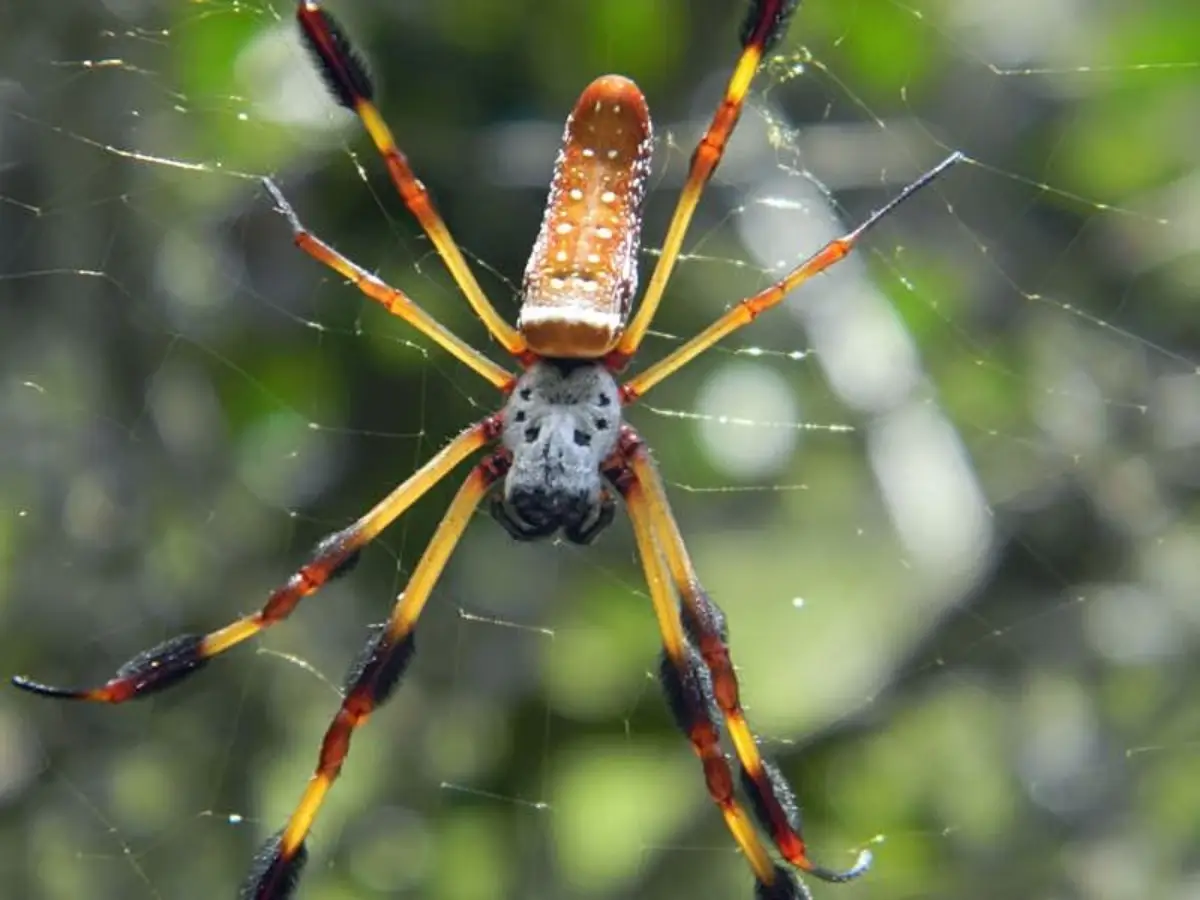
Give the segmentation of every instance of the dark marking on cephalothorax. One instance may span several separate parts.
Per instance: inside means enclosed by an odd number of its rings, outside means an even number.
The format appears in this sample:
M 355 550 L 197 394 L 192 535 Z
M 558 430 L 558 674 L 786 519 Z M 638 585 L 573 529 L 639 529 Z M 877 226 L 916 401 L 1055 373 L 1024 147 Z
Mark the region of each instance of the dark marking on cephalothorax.
M 567 361 L 543 360 L 531 366 L 519 380 L 506 405 L 502 443 L 513 459 L 501 494 L 492 505 L 492 513 L 514 538 L 535 541 L 563 529 L 565 538 L 580 543 L 591 541 L 612 519 L 612 500 L 606 493 L 600 466 L 615 449 L 619 433 L 619 389 L 610 372 L 597 362 L 573 360 Z

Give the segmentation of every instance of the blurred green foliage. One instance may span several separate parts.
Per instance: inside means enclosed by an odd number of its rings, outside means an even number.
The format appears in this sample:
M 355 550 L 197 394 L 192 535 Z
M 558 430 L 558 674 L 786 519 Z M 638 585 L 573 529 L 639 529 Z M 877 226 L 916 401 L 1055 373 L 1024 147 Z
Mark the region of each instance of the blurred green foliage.
M 630 417 L 654 447 L 700 575 L 727 613 L 750 720 L 799 793 L 813 857 L 840 866 L 878 835 L 875 871 L 852 886 L 813 886 L 820 898 L 1185 898 L 1200 886 L 1197 447 L 1200 442 L 1196 112 L 1200 107 L 1200 14 L 1191 0 L 1058 4 L 808 0 L 757 83 L 739 135 L 701 208 L 645 356 L 655 358 L 816 248 L 829 211 L 854 223 L 951 148 L 973 160 L 880 226 L 862 253 L 669 382 Z M 136 652 L 182 630 L 205 631 L 253 609 L 323 535 L 359 514 L 498 398 L 472 374 L 296 251 L 256 178 L 273 174 L 312 230 L 413 296 L 477 347 L 488 339 L 392 189 L 356 122 L 329 106 L 297 45 L 286 0 L 71 1 L 0 9 L 0 656 L 4 669 L 58 682 L 94 682 Z M 651 679 L 659 643 L 626 523 L 589 548 L 517 546 L 481 514 L 430 603 L 412 676 L 360 734 L 313 838 L 303 898 L 751 897 L 750 880 Z M 0 693 L 0 896 L 34 900 L 232 897 L 256 846 L 285 819 L 309 774 L 345 668 L 401 589 L 455 486 L 438 487 L 365 554 L 362 566 L 266 635 L 172 693 L 115 710 L 58 705 Z M 645 282 L 693 144 L 732 64 L 743 3 L 732 0 L 401 0 L 330 3 L 370 61 L 385 115 L 501 311 L 512 318 L 562 119 L 583 85 L 605 70 L 634 76 L 650 98 L 659 136 L 642 267 Z M 739 372 L 789 387 L 792 413 L 705 407 L 706 390 Z M 739 474 L 714 447 L 767 444 L 781 431 L 797 441 L 769 470 Z M 845 346 L 831 338 L 830 322 L 855 324 Z M 958 447 L 970 485 L 952 478 Z

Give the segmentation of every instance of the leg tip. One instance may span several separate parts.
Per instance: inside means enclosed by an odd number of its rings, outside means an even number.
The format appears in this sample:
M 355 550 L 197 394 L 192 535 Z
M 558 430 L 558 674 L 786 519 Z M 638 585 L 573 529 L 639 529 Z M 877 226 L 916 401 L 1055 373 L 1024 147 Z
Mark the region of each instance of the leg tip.
M 25 676 L 18 675 L 11 677 L 10 682 L 13 687 L 35 695 L 64 699 L 87 699 L 88 692 L 57 687 L 45 684 L 31 679 Z
M 833 870 L 817 866 L 813 866 L 807 870 L 808 874 L 828 883 L 842 883 L 857 879 L 869 870 L 873 862 L 873 855 L 869 849 L 864 848 L 859 853 L 853 866 L 845 870 Z

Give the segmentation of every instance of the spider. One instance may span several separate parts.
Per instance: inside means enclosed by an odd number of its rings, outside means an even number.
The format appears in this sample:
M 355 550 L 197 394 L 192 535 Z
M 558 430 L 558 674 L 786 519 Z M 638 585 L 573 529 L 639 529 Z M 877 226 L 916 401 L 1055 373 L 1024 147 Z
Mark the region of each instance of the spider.
M 306 229 L 274 182 L 263 179 L 277 210 L 289 223 L 297 246 L 428 337 L 501 391 L 501 410 L 468 427 L 357 521 L 321 540 L 306 562 L 254 612 L 207 634 L 180 634 L 132 658 L 98 688 L 65 690 L 17 675 L 14 686 L 44 696 L 115 704 L 154 694 L 182 681 L 219 655 L 288 617 L 301 600 L 352 568 L 364 547 L 476 450 L 494 448 L 469 471 L 386 621 L 375 628 L 348 676 L 340 707 L 324 735 L 315 771 L 285 826 L 261 846 L 240 891 L 243 900 L 285 900 L 295 893 L 307 854 L 306 839 L 348 753 L 353 734 L 394 691 L 414 657 L 417 619 L 475 510 L 486 499 L 496 520 L 518 541 L 537 540 L 560 532 L 568 542 L 588 544 L 612 522 L 619 494 L 630 518 L 664 646 L 658 673 L 670 712 L 702 763 L 707 789 L 753 873 L 757 900 L 794 900 L 810 896 L 796 872 L 841 883 L 865 873 L 872 859 L 864 848 L 851 868 L 839 872 L 816 864 L 807 854 L 795 795 L 777 767 L 763 756 L 740 703 L 724 615 L 699 583 L 651 455 L 636 431 L 622 420 L 623 409 L 702 352 L 783 300 L 792 290 L 845 257 L 877 222 L 964 157 L 954 152 L 847 234 L 830 242 L 769 287 L 733 306 L 705 330 L 622 384 L 616 378 L 636 353 L 655 315 L 697 203 L 737 123 L 754 74 L 766 53 L 780 40 L 801 0 L 751 0 L 740 33 L 741 50 L 719 106 L 695 151 L 656 266 L 636 314 L 628 318 L 636 286 L 642 210 L 651 160 L 651 123 L 645 98 L 633 81 L 618 75 L 601 76 L 586 87 L 567 120 L 542 223 L 524 274 L 521 305 L 515 329 L 491 305 L 376 106 L 370 76 L 342 30 L 316 0 L 299 0 L 296 18 L 304 41 L 335 100 L 356 113 L 382 157 L 405 206 L 419 222 L 492 338 L 517 361 L 522 371 L 514 375 L 455 336 L 401 291 L 359 267 Z M 738 777 L 720 743 L 722 724 L 733 748 Z M 749 804 L 738 799 L 738 782 Z

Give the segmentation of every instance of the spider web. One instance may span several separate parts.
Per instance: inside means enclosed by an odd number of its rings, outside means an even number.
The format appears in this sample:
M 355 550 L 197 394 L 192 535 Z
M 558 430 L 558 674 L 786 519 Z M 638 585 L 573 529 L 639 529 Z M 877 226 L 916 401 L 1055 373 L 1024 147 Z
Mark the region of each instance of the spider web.
M 664 384 L 629 415 L 654 449 L 702 579 L 727 613 L 750 720 L 799 792 L 813 855 L 834 866 L 876 841 L 877 869 L 863 882 L 818 891 L 843 897 L 1184 897 L 1197 888 L 1197 513 L 1198 375 L 1195 109 L 1200 91 L 1199 27 L 1180 0 L 1139 5 L 808 1 L 754 88 L 753 101 L 699 212 L 643 359 L 654 359 L 772 280 L 955 148 L 970 160 L 888 219 L 853 257 Z M 256 180 L 272 173 L 314 232 L 399 286 L 479 347 L 487 341 L 429 245 L 405 214 L 355 122 L 331 108 L 294 41 L 290 2 L 203 0 L 189 3 L 74 2 L 6 12 L 0 87 L 0 279 L 3 572 L 0 643 L 9 669 L 64 683 L 90 683 L 136 652 L 182 630 L 206 631 L 253 608 L 323 534 L 353 518 L 497 400 L 484 383 L 296 251 Z M 516 545 L 482 515 L 456 553 L 422 623 L 414 672 L 361 734 L 318 822 L 302 896 L 749 896 L 748 874 L 712 808 L 688 745 L 670 726 L 652 676 L 658 640 L 626 524 L 588 548 Z M 0 852 L 11 897 L 166 898 L 231 896 L 256 845 L 283 822 L 310 772 L 347 665 L 407 578 L 455 485 L 450 478 L 365 552 L 362 565 L 258 641 L 177 690 L 118 710 L 40 703 L 11 691 L 0 697 Z M 646 280 L 692 146 L 726 78 L 740 4 L 607 1 L 590 4 L 345 3 L 334 5 L 380 76 L 383 111 L 501 311 L 510 317 L 565 111 L 590 76 L 620 70 L 638 77 L 656 113 L 658 144 L 641 270 Z

